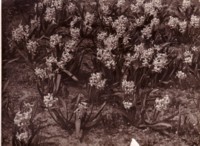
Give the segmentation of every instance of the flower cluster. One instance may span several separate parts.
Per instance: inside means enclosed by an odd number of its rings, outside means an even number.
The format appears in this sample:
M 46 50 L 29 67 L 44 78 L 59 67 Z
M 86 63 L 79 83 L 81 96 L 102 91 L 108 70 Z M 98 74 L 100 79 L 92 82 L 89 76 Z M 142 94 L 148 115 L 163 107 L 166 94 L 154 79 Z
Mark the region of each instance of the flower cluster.
M 124 58 L 125 60 L 124 65 L 128 67 L 130 67 L 131 63 L 137 59 L 137 56 L 136 55 L 132 55 L 129 53 L 127 53 Z
M 106 25 L 111 25 L 113 21 L 112 17 L 103 17 L 103 19 Z
M 31 105 L 28 110 L 29 111 L 21 112 L 22 111 L 17 112 L 14 119 L 14 123 L 19 127 L 27 124 L 27 121 L 28 123 L 31 118 L 31 116 L 32 110 Z
M 159 19 L 155 17 L 155 18 L 152 19 L 150 25 L 152 27 L 157 25 L 161 22 L 160 21 Z
M 169 95 L 165 95 L 162 99 L 156 98 L 155 102 L 155 106 L 156 110 L 161 112 L 162 111 L 166 110 L 168 105 L 169 105 L 170 101 Z
M 135 90 L 135 83 L 132 81 L 128 81 L 124 79 L 122 82 L 122 89 L 125 93 L 126 94 L 131 95 L 129 94 L 133 94 Z
M 16 29 L 12 31 L 12 39 L 17 42 L 19 42 L 24 39 L 27 39 L 29 35 L 29 26 L 28 25 L 24 26 L 21 24 L 20 23 L 17 29 L 16 27 Z
M 114 69 L 116 65 L 115 58 L 115 54 L 114 56 L 110 50 L 102 49 L 97 49 L 97 59 L 101 61 L 103 64 L 104 62 L 104 64 L 107 68 L 112 69 L 110 68 Z
M 154 54 L 154 49 L 153 48 L 149 48 L 149 49 L 143 51 L 143 53 L 141 55 L 142 65 L 146 67 L 147 66 L 149 66 L 149 62 L 150 62 Z
M 187 25 L 187 21 L 183 20 L 185 21 L 179 21 L 179 30 L 182 34 L 183 33 L 186 31 Z
M 184 72 L 180 71 L 178 71 L 176 75 L 177 78 L 182 80 L 186 78 L 187 76 Z
M 153 6 L 158 9 L 160 10 L 162 7 L 162 0 L 152 0 Z
M 141 30 L 142 36 L 144 38 L 145 38 L 149 39 L 152 35 L 152 27 L 148 25 L 146 26 Z
M 118 19 L 114 21 L 112 25 L 114 29 L 115 27 L 117 34 L 118 37 L 121 37 L 126 31 L 126 27 L 128 23 L 128 18 L 123 15 L 119 16 L 121 17 L 118 17 Z
M 94 21 L 95 16 L 93 16 L 95 15 L 88 12 L 86 12 L 85 17 L 84 24 L 86 28 L 90 29 L 93 27 L 91 27 Z
M 52 64 L 55 63 L 56 64 L 57 63 L 57 59 L 52 55 L 48 57 L 46 57 L 46 64 L 49 69 L 52 70 Z
M 26 46 L 27 49 L 29 53 L 33 54 L 34 55 L 35 55 L 38 45 L 39 44 L 35 41 L 29 40 Z
M 153 67 L 154 65 L 153 71 L 156 72 L 161 72 L 164 67 L 165 69 L 165 65 L 166 66 L 168 61 L 167 56 L 167 54 L 163 53 L 158 53 L 156 57 L 153 62 Z
M 27 142 L 30 136 L 29 137 L 29 132 L 27 131 L 23 131 L 25 132 L 19 132 L 21 133 L 17 132 L 16 134 L 16 138 L 20 141 L 22 141 L 22 140 L 26 142 Z
M 199 49 L 195 46 L 194 45 L 191 49 L 192 51 L 197 52 L 198 52 Z
M 76 6 L 72 3 L 70 2 L 67 8 L 67 9 L 69 12 L 70 13 L 74 13 L 76 9 Z
M 43 79 L 48 78 L 47 74 L 45 69 L 43 69 L 36 67 L 35 70 L 35 75 L 40 78 Z
M 133 103 L 132 102 L 124 101 L 123 102 L 124 108 L 126 109 L 130 109 L 133 105 Z
M 51 48 L 55 48 L 57 46 L 55 45 L 60 45 L 62 37 L 62 36 L 57 35 L 59 34 L 53 34 L 55 35 L 51 35 L 50 38 L 50 46 Z
M 72 52 L 71 54 L 71 49 L 67 49 L 67 47 L 65 47 L 65 49 L 62 54 L 61 60 L 66 63 L 70 61 L 73 57 Z M 61 66 L 61 68 L 62 68 L 62 67 Z
M 200 18 L 194 15 L 192 15 L 191 18 L 190 25 L 195 28 L 198 28 L 200 24 Z
M 97 34 L 97 38 L 99 41 L 103 41 L 107 36 L 107 32 L 102 32 L 104 31 L 101 32 Z
M 125 0 L 118 0 L 117 7 L 120 8 L 125 6 L 126 2 Z
M 30 24 L 31 22 L 31 27 L 36 27 L 40 26 L 41 22 L 40 24 L 40 19 L 36 17 L 35 16 L 32 20 L 31 18 Z
M 77 22 L 82 18 L 75 16 L 74 17 L 73 19 L 70 23 L 70 27 L 73 28 Z
M 145 17 L 143 16 L 140 17 L 135 20 L 135 26 L 139 26 L 143 25 L 144 21 L 145 21 Z
M 193 53 L 192 55 L 191 51 L 185 51 L 183 55 L 184 55 L 184 63 L 189 64 L 191 64 L 193 59 Z
M 51 7 L 55 7 L 57 10 L 61 10 L 63 5 L 63 0 L 52 0 L 51 5 Z
M 182 4 L 182 8 L 184 11 L 188 9 L 191 5 L 191 1 L 189 0 L 183 0 Z
M 106 79 L 102 79 L 102 73 L 98 73 L 100 72 L 96 73 L 92 73 L 90 78 L 89 79 L 89 84 L 91 87 L 95 87 L 95 88 L 100 90 L 104 88 L 105 87 Z
M 105 45 L 107 50 L 111 50 L 116 48 L 118 44 L 118 36 L 116 35 L 109 35 L 108 37 L 104 39 L 104 45 Z
M 169 18 L 170 18 L 168 22 L 168 24 L 171 28 L 175 29 L 179 23 L 179 19 L 175 17 L 170 16 Z
M 28 103 L 24 103 L 24 110 L 17 112 L 14 119 L 14 123 L 17 127 L 18 128 L 18 132 L 16 133 L 16 137 L 19 141 L 23 141 L 27 142 L 30 136 L 30 131 L 29 133 L 28 126 L 30 125 L 31 115 L 33 110 L 32 107 L 34 106 Z
M 48 95 L 44 96 L 43 102 L 44 102 L 46 108 L 51 108 L 58 100 L 58 98 L 54 98 L 52 93 L 48 93 Z
M 49 22 L 56 23 L 56 11 L 54 7 L 47 7 L 46 10 L 44 20 L 45 18 L 45 21 Z
M 70 32 L 71 36 L 74 40 L 78 40 L 80 36 L 80 30 L 81 29 L 77 28 L 70 27 Z
M 144 12 L 147 14 L 155 16 L 153 17 L 157 16 L 157 10 L 156 10 L 153 2 L 147 2 L 149 3 L 145 3 L 144 6 Z

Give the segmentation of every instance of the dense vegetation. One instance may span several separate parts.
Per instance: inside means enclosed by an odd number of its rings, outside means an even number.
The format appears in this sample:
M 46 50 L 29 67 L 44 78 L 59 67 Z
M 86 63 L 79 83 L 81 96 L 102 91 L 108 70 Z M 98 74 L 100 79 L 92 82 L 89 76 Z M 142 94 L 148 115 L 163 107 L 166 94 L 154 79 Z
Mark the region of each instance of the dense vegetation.
M 5 48 L 2 55 L 6 56 L 4 65 L 14 62 L 20 56 L 29 67 L 32 73 L 31 76 L 35 79 L 34 84 L 37 89 L 38 97 L 31 101 L 21 101 L 18 111 L 11 111 L 14 125 L 13 132 L 13 145 L 30 145 L 34 144 L 38 145 L 42 142 L 37 137 L 39 132 L 44 128 L 38 119 L 38 115 L 45 111 L 56 124 L 70 134 L 75 132 L 76 138 L 82 141 L 84 135 L 94 127 L 118 121 L 122 118 L 123 123 L 130 123 L 130 125 L 140 129 L 151 129 L 166 135 L 175 133 L 181 136 L 187 133 L 199 137 L 200 131 L 200 97 L 198 93 L 200 77 L 200 28 L 200 2 L 187 0 L 180 1 L 140 0 L 112 0 L 108 1 L 104 0 L 95 0 L 91 2 L 74 0 L 40 0 L 29 2 L 26 6 L 29 13 L 28 18 L 21 10 L 25 9 L 25 5 L 15 4 L 16 9 L 13 13 L 19 11 L 23 16 L 21 20 L 14 24 L 4 26 L 5 31 L 3 36 L 8 36 L 4 43 Z M 77 89 L 75 94 L 71 94 L 70 87 L 72 86 Z M 194 142 L 199 145 L 200 138 Z M 145 141 L 144 145 L 152 145 Z M 9 27 L 12 27 L 11 32 Z M 10 111 L 10 104 L 8 107 Z

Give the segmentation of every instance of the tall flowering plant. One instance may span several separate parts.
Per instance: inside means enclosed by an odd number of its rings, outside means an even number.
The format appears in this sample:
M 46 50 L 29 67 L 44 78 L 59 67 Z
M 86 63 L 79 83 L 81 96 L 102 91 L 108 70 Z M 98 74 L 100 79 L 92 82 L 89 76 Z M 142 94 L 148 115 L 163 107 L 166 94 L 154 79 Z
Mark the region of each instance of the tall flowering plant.
M 38 144 L 38 143 L 35 139 L 42 128 L 44 128 L 44 127 L 40 121 L 40 123 L 36 125 L 34 122 L 36 119 L 37 106 L 36 103 L 32 104 L 24 102 L 22 105 L 21 109 L 15 114 L 14 121 L 14 126 L 13 133 L 12 144 L 15 145 L 24 145 L 26 146 L 34 144 Z

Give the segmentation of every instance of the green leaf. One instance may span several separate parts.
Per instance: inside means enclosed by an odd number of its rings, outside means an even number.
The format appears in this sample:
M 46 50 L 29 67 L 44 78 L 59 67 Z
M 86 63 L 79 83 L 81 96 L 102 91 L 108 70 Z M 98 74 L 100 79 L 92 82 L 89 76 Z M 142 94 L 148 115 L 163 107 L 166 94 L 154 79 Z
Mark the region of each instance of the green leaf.
M 61 78 L 61 74 L 57 74 L 56 79 L 56 81 L 54 83 L 54 90 L 53 88 L 54 95 L 57 94 L 58 90 L 59 90 Z
M 172 128 L 172 125 L 168 123 L 160 122 L 162 123 L 153 124 L 155 125 L 150 125 L 149 127 L 157 129 L 164 130 L 170 128 Z
M 67 70 L 63 69 L 62 71 L 65 73 L 75 81 L 79 81 L 76 76 L 75 76 L 70 72 Z

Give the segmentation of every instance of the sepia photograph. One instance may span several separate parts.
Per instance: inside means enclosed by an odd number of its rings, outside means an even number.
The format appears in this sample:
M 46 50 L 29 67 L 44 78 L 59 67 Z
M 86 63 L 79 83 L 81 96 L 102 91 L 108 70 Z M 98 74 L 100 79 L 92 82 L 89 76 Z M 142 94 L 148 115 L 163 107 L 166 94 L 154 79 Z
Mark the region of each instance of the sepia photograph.
M 200 146 L 200 0 L 1 0 L 1 7 L 1 57 L 1 68 L 2 74 L 1 87 L 1 146 L 8 146 Z

